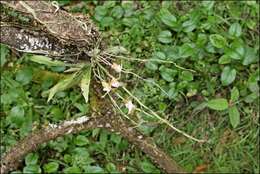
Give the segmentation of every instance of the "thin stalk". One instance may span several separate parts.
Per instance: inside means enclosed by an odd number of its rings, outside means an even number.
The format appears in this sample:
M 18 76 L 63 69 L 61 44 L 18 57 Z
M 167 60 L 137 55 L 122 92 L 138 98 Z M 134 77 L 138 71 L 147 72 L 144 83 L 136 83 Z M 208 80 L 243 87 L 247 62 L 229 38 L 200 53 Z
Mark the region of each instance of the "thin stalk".
M 129 91 L 123 86 L 122 85 L 123 90 L 129 94 L 127 95 L 130 95 L 134 100 L 138 102 L 140 106 L 141 106 L 150 112 L 159 120 L 163 123 L 164 123 L 170 127 L 177 132 L 183 135 L 188 138 L 193 140 L 197 142 L 205 142 L 205 140 L 201 140 L 191 136 L 192 135 L 189 135 L 183 131 L 180 130 L 175 127 L 168 121 L 162 118 L 156 113 L 152 110 L 146 106 L 136 97 Z M 111 76 L 110 74 L 98 61 L 97 64 L 109 77 L 113 78 L 112 74 Z
M 121 88 L 125 89 L 123 90 L 129 94 L 127 95 L 129 95 L 139 103 L 139 105 L 151 112 L 154 116 L 162 122 L 169 126 L 170 127 L 177 132 L 183 135 L 188 138 L 193 140 L 197 142 L 205 142 L 205 140 L 201 140 L 194 137 L 190 135 L 189 135 L 183 131 L 182 131 L 175 127 L 168 121 L 162 118 L 156 113 L 152 110 L 146 106 L 136 97 L 129 91 L 124 87 Z
M 121 109 L 113 98 L 109 93 L 108 95 L 114 106 L 115 107 L 119 110 L 121 114 L 129 120 L 135 125 L 138 125 L 138 123 L 137 123 L 133 120 L 128 117 Z
M 145 79 L 138 75 L 132 72 L 123 70 L 121 71 L 128 74 L 131 74 L 140 79 L 147 82 L 151 83 L 160 89 L 160 90 L 168 96 L 168 93 L 163 89 L 162 88 L 160 85 L 152 81 L 153 82 L 151 82 L 147 79 Z
M 101 65 L 98 61 L 97 64 L 110 78 L 115 78 Z
M 175 67 L 183 70 L 190 71 L 195 73 L 196 71 L 194 70 L 185 68 L 178 65 L 174 62 L 170 61 L 168 61 L 157 59 L 143 59 L 131 58 L 133 57 L 129 58 L 124 56 L 120 56 L 107 53 L 103 53 L 112 57 L 116 57 L 122 59 L 124 59 L 130 61 L 136 61 L 143 62 L 147 62 L 152 61 L 150 62 L 166 63 L 173 64 Z M 108 59 L 115 60 L 112 58 L 108 57 Z
M 105 59 L 105 58 L 101 56 L 97 56 L 97 59 L 101 61 L 107 65 L 111 66 L 112 64 Z

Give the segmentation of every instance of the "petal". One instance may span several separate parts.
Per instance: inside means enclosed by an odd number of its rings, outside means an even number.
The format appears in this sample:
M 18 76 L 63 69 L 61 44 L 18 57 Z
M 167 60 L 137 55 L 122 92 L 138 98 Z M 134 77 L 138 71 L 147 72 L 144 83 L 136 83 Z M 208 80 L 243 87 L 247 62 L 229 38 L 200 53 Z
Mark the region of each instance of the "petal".
M 134 106 L 131 100 L 130 100 L 126 102 L 125 105 L 128 110 L 128 114 L 129 114 L 134 110 L 135 106 L 135 104 Z
M 117 88 L 123 85 L 117 80 L 118 79 L 113 78 L 110 83 L 112 87 Z
M 111 66 L 111 68 L 115 70 L 116 72 L 120 73 L 122 70 L 122 66 L 115 63 L 114 62 Z

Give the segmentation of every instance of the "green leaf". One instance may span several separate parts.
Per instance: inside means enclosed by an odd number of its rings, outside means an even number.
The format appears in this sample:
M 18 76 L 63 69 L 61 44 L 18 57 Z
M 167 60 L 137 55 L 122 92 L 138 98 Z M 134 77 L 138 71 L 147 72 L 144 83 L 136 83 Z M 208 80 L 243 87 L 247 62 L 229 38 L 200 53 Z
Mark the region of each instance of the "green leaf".
M 243 64 L 244 65 L 248 65 L 257 61 L 258 56 L 256 54 L 254 49 L 250 47 L 248 47 L 247 46 L 245 55 L 243 61 L 242 65 Z
M 103 17 L 107 14 L 108 10 L 105 6 L 96 6 L 95 11 L 94 17 L 97 21 L 101 21 Z
M 199 33 L 197 37 L 196 44 L 199 48 L 200 47 L 205 46 L 205 45 L 207 42 L 207 35 L 205 34 Z
M 127 17 L 133 15 L 134 13 L 135 7 L 133 6 L 135 6 L 133 1 L 124 1 L 124 4 L 122 1 L 121 5 L 123 8 L 125 12 L 125 16 Z
M 227 49 L 226 54 L 227 55 L 233 59 L 235 60 L 239 60 L 243 59 L 243 58 L 245 55 L 245 51 L 246 51 L 244 47 L 244 43 L 240 40 L 239 42 L 239 40 L 235 40 L 231 45 L 231 48 L 229 49 Z
M 37 164 L 39 156 L 35 153 L 30 153 L 26 155 L 25 160 L 25 164 L 28 165 L 33 165 Z
M 100 23 L 102 27 L 106 27 L 114 25 L 114 19 L 111 17 L 105 17 L 101 19 Z
M 167 43 L 165 44 L 170 43 L 172 42 L 172 33 L 170 31 L 166 30 L 165 31 L 161 31 L 158 36 L 158 40 L 163 43 Z
M 171 82 L 175 79 L 173 77 L 170 73 L 163 71 L 165 72 L 162 72 L 160 73 L 163 79 L 169 82 Z
M 117 1 L 105 1 L 103 5 L 104 6 L 107 8 L 111 8 L 115 6 L 116 2 Z
M 259 92 L 259 87 L 258 82 L 248 82 L 248 88 L 249 88 L 251 92 Z
M 103 149 L 104 149 L 107 143 L 108 139 L 108 133 L 105 131 L 101 131 L 101 132 L 100 136 L 99 141 Z
M 41 173 L 41 169 L 40 166 L 36 165 L 28 165 L 23 168 L 23 173 L 30 173 L 34 174 L 37 173 Z
M 254 92 L 250 94 L 245 97 L 244 100 L 246 103 L 251 103 L 255 101 L 259 96 L 259 92 Z
M 186 81 L 182 81 L 177 84 L 177 88 L 175 89 L 180 90 L 181 90 L 185 89 L 188 85 L 189 83 Z
M 227 43 L 226 39 L 222 36 L 218 34 L 212 34 L 212 36 L 211 34 L 209 38 L 211 43 L 211 44 L 217 48 L 224 48 L 227 44 Z
M 22 108 L 24 107 L 19 106 L 16 106 L 12 107 L 12 108 L 9 115 L 12 123 L 19 127 L 22 125 L 25 119 L 24 115 L 25 113 L 24 109 Z
M 84 103 L 75 103 L 74 105 L 81 113 L 86 114 L 88 111 L 89 110 L 88 105 L 87 105 Z
M 122 137 L 120 135 L 112 134 L 111 135 L 110 139 L 113 143 L 118 144 L 121 142 Z
M 163 9 L 167 9 L 171 7 L 172 6 L 172 2 L 170 1 L 162 1 L 161 6 Z
M 118 145 L 118 149 L 119 151 L 123 151 L 129 148 L 129 146 L 128 141 L 123 139 Z
M 139 22 L 140 21 L 136 18 L 132 17 L 125 17 L 124 19 L 123 17 L 122 23 L 126 26 L 131 27 Z
M 237 37 L 241 36 L 242 32 L 242 29 L 239 23 L 235 22 L 237 23 L 232 24 L 229 29 L 229 31 L 228 31 L 231 36 Z
M 79 167 L 75 166 L 71 166 L 73 167 L 68 167 L 63 170 L 64 173 L 72 173 L 70 174 L 78 173 L 82 173 Z
M 88 66 L 84 72 L 84 73 L 80 82 L 80 87 L 86 103 L 88 103 L 89 95 L 89 89 L 91 78 L 91 66 Z
M 183 71 L 181 74 L 181 78 L 180 76 L 181 80 L 188 81 L 192 81 L 193 79 L 193 74 L 192 73 L 187 71 Z
M 196 21 L 195 21 L 191 19 L 191 20 L 186 21 L 182 24 L 183 30 L 183 31 L 187 33 L 192 31 L 196 28 L 197 24 L 196 26 Z
M 177 46 L 174 47 L 172 46 L 168 47 L 166 47 L 165 52 L 167 59 L 171 60 L 175 60 L 174 61 L 181 58 L 180 53 L 179 55 L 180 50 L 179 52 L 179 47 Z
M 204 0 L 206 1 L 202 1 L 202 4 L 208 11 L 212 9 L 214 5 L 215 2 L 212 0 Z
M 100 129 L 98 128 L 96 128 L 92 130 L 92 137 L 94 138 L 99 135 L 100 131 Z
M 89 143 L 88 139 L 84 136 L 82 135 L 78 135 L 75 140 L 74 143 L 79 146 L 83 146 L 89 144 Z
M 260 72 L 258 68 L 254 73 L 250 74 L 247 84 L 247 86 L 250 90 L 251 92 L 255 93 L 259 92 L 259 87 L 258 82 L 260 78 Z
M 51 119 L 52 117 L 55 121 L 62 120 L 64 118 L 64 114 L 60 108 L 60 107 L 54 105 L 51 109 L 50 112 L 50 113 Z
M 255 30 L 254 29 L 256 25 L 256 21 L 252 19 L 249 19 L 245 21 L 248 28 L 250 28 L 251 30 Z
M 57 172 L 59 167 L 59 163 L 55 162 L 50 162 L 46 164 L 44 164 L 43 169 L 44 167 L 44 172 L 47 173 L 56 173 Z
M 112 17 L 117 18 L 115 19 L 119 19 L 123 16 L 124 12 L 123 8 L 120 6 L 115 6 L 111 12 Z
M 217 52 L 215 47 L 210 43 L 212 42 L 208 42 L 208 43 L 205 48 L 207 52 L 212 53 L 213 54 Z
M 160 59 L 165 60 L 166 59 L 166 55 L 162 52 L 158 51 L 159 52 L 155 52 L 153 56 L 154 59 Z
M 20 70 L 16 73 L 16 81 L 17 81 L 21 83 L 23 84 L 21 85 L 25 85 L 30 83 L 32 79 L 33 75 L 33 71 L 30 67 L 26 67 Z
M 228 104 L 227 100 L 223 98 L 218 98 L 220 99 L 213 99 L 207 102 L 207 106 L 212 109 L 215 110 L 220 110 L 218 111 L 224 110 L 228 108 Z
M 149 61 L 145 63 L 146 68 L 147 68 L 154 71 L 158 69 L 158 67 L 157 63 L 150 61 Z
M 8 105 L 13 103 L 14 102 L 15 102 L 17 97 L 12 95 L 11 93 L 4 93 L 6 94 L 2 94 L 1 97 L 0 95 L 1 101 L 0 100 L 1 104 L 4 104 Z
M 141 170 L 142 168 L 143 172 L 148 173 L 158 173 L 159 172 L 157 168 L 156 170 L 156 168 L 151 162 L 147 161 L 144 161 L 140 163 L 141 166 Z
M 194 53 L 194 47 L 190 44 L 186 43 L 182 45 L 179 49 L 179 53 L 182 58 L 186 58 L 193 55 Z
M 84 168 L 84 172 L 87 173 L 104 173 L 104 172 L 103 168 L 102 168 L 98 166 L 87 166 L 85 167 Z
M 72 161 L 72 156 L 68 154 L 65 154 L 63 158 L 64 162 L 69 163 L 73 162 Z
M 239 91 L 236 87 L 233 87 L 232 91 L 231 89 L 231 102 L 234 102 L 238 100 L 239 96 Z
M 0 59 L 1 67 L 3 67 L 6 62 L 6 58 L 9 53 L 9 51 L 8 47 L 2 44 L 0 44 L 0 57 L 1 55 Z
M 29 56 L 28 55 L 27 60 L 41 64 L 48 66 L 66 66 L 66 64 L 64 62 L 56 60 L 52 60 L 51 58 L 45 56 L 39 55 L 31 55 L 33 56 Z
M 169 12 L 166 8 L 162 8 L 160 11 L 160 15 L 159 13 L 161 21 L 166 25 L 170 27 L 175 27 L 176 25 L 176 21 L 177 21 L 176 17 Z
M 250 6 L 254 6 L 257 5 L 257 1 L 245 1 L 246 4 Z
M 48 99 L 47 102 L 48 102 L 53 98 L 56 93 L 64 90 L 70 88 L 75 85 L 78 84 L 82 76 L 82 73 L 78 72 L 74 73 L 74 74 L 64 78 L 65 79 L 60 80 L 57 84 L 48 91 L 49 93 Z
M 114 164 L 110 162 L 111 163 L 106 164 L 106 170 L 110 173 L 118 173 L 118 172 L 115 165 Z
M 239 125 L 240 121 L 240 114 L 236 106 L 231 106 L 233 107 L 229 108 L 229 116 L 230 122 L 233 128 L 235 128 Z
M 220 64 L 227 64 L 231 62 L 231 60 L 230 56 L 226 55 L 222 55 L 224 56 L 221 56 L 218 62 Z
M 236 76 L 236 70 L 234 69 L 232 69 L 228 66 L 224 68 L 221 75 L 221 81 L 224 86 L 228 86 L 230 84 L 235 80 Z
M 174 77 L 176 73 L 176 71 L 172 69 L 164 67 L 160 67 L 160 74 L 164 80 L 169 81 L 167 82 L 172 82 L 174 79 Z
M 177 97 L 178 96 L 178 92 L 175 87 L 176 86 L 172 86 L 167 93 L 167 94 L 169 98 L 169 99 L 173 99 Z

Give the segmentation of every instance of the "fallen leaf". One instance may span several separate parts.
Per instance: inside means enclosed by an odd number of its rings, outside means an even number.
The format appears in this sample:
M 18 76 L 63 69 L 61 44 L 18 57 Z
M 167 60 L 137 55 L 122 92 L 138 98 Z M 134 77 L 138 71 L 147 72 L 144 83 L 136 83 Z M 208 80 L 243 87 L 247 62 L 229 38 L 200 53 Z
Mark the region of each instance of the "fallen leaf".
M 197 166 L 193 172 L 191 173 L 199 173 L 206 172 L 207 168 L 208 170 L 208 165 L 206 164 L 202 164 L 198 166 Z

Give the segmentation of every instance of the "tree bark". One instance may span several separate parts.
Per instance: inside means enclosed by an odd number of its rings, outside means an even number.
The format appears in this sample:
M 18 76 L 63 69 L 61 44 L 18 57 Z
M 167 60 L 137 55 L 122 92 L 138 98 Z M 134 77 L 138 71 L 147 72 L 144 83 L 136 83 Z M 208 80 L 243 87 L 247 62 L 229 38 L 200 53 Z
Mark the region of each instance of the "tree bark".
M 44 33 L 41 31 L 33 30 L 31 29 L 29 30 L 23 27 L 19 26 L 14 26 L 10 24 L 6 23 L 1 23 L 1 43 L 7 45 L 11 48 L 21 52 L 32 53 L 42 54 L 47 55 L 51 57 L 58 57 L 58 59 L 63 60 L 61 59 L 68 60 L 73 60 L 73 58 L 79 57 L 83 57 L 87 55 L 80 55 L 80 54 L 76 46 L 66 46 L 57 39 L 48 34 Z
M 76 120 L 66 121 L 64 123 L 57 125 L 51 125 L 44 129 L 39 130 L 30 134 L 24 139 L 19 142 L 6 153 L 2 160 L 1 167 L 1 173 L 3 174 L 17 169 L 22 162 L 25 156 L 29 153 L 36 150 L 42 144 L 61 136 L 72 133 L 77 133 L 84 130 L 88 130 L 96 128 L 103 128 L 111 132 L 117 132 L 125 138 L 131 143 L 135 145 L 148 155 L 152 160 L 156 164 L 167 173 L 180 173 L 184 172 L 182 168 L 170 157 L 164 152 L 154 144 L 150 138 L 145 137 L 130 126 L 129 123 L 123 120 L 118 116 L 111 112 L 107 112 L 106 115 L 95 117 L 85 117 L 88 118 L 84 120 L 84 122 L 77 123 L 81 118 Z

